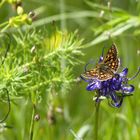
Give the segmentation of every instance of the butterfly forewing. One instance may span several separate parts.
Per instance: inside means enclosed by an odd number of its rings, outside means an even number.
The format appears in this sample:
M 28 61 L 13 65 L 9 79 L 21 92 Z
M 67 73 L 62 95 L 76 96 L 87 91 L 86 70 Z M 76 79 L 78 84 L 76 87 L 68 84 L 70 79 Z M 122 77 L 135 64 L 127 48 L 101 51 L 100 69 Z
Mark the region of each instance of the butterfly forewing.
M 105 69 L 107 70 L 101 69 L 99 69 L 98 80 L 103 81 L 107 80 L 112 78 L 114 74 L 113 75 L 112 71 L 109 70 L 111 69 Z
M 104 65 L 108 66 L 111 70 L 115 73 L 118 69 L 120 62 L 117 55 L 118 54 L 117 49 L 114 43 L 108 51 L 106 55 L 103 60 Z
M 105 64 L 109 62 L 109 63 L 114 61 L 115 59 L 116 61 L 117 55 L 117 49 L 114 43 L 108 51 L 106 55 L 103 60 L 103 61 Z
M 118 70 L 120 63 L 120 61 L 117 57 L 117 59 L 112 62 L 111 62 L 107 64 L 114 73 Z

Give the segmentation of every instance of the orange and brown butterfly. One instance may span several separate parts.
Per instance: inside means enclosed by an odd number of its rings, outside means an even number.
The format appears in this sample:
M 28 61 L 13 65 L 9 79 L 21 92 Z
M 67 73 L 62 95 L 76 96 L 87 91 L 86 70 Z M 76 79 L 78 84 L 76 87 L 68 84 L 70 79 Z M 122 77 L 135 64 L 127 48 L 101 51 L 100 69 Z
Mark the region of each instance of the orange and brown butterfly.
M 92 69 L 87 71 L 83 74 L 81 74 L 81 77 L 85 79 L 96 79 L 100 81 L 105 81 L 111 79 L 117 71 L 120 65 L 120 61 L 119 61 L 117 48 L 115 44 L 112 44 L 112 45 L 105 56 L 104 56 L 102 61 L 97 64 L 96 64 L 95 68 Z

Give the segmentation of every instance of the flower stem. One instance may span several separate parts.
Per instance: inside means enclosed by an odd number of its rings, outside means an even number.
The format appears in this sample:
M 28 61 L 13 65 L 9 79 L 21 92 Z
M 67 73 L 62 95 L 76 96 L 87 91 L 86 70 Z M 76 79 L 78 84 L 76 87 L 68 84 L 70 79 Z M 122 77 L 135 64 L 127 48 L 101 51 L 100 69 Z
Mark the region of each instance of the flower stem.
M 34 122 L 35 110 L 35 106 L 34 104 L 33 108 L 31 122 L 30 129 L 29 140 L 33 140 L 34 128 Z
M 0 9 L 2 6 L 5 2 L 5 0 L 1 0 L 0 5 Z
M 95 135 L 95 140 L 98 140 L 98 130 L 99 116 L 99 112 L 100 102 L 97 102 L 95 105 L 95 110 L 96 108 L 95 113 L 95 125 L 94 129 Z
M 66 28 L 66 21 L 65 14 L 62 13 L 65 13 L 65 0 L 60 0 L 60 7 L 61 21 L 61 29 L 63 32 Z

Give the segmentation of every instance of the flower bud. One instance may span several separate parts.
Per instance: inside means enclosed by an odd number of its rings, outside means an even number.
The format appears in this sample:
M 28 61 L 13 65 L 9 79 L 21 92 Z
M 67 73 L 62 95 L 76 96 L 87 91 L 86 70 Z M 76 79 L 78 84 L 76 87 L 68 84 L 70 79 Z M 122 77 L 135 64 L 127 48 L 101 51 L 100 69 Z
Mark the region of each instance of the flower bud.
M 24 11 L 22 7 L 20 6 L 18 6 L 17 9 L 17 13 L 18 15 L 22 15 Z
M 33 46 L 30 51 L 31 53 L 35 53 L 36 49 L 36 46 Z
M 36 121 L 39 121 L 40 119 L 40 115 L 38 114 L 37 113 L 34 117 L 35 122 Z
M 30 18 L 27 19 L 27 24 L 31 25 L 32 23 L 32 19 Z

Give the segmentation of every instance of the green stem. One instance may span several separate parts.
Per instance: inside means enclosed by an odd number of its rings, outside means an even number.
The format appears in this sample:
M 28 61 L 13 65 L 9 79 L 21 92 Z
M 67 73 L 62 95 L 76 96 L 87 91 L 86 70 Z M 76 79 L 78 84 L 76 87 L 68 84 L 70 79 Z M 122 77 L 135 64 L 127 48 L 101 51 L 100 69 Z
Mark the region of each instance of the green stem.
M 2 6 L 5 2 L 5 0 L 2 0 L 0 3 L 0 9 Z
M 34 104 L 33 108 L 31 122 L 30 129 L 29 140 L 33 140 L 34 128 L 34 122 L 35 110 L 35 106 Z
M 62 13 L 65 13 L 65 0 L 60 0 L 60 7 L 61 21 L 61 29 L 63 32 L 66 28 L 66 19 L 64 14 Z
M 95 110 L 96 108 L 95 113 L 95 125 L 94 129 L 95 135 L 95 140 L 98 140 L 98 130 L 99 116 L 99 112 L 100 102 L 99 102 L 95 104 Z
M 0 28 L 4 28 L 3 27 L 8 25 L 9 22 L 7 21 L 5 22 L 4 22 L 0 24 Z
M 2 27 L 4 28 L 0 30 L 0 32 L 4 32 L 11 26 L 8 24 L 4 27 Z

